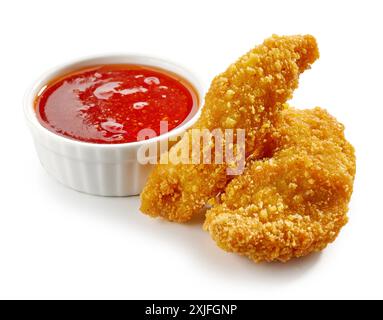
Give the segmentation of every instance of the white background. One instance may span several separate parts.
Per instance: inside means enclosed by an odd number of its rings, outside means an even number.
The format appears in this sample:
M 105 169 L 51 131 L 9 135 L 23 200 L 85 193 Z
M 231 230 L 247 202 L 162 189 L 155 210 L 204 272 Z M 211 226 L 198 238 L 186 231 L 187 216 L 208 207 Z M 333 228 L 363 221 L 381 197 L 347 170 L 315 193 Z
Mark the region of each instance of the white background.
M 382 158 L 383 26 L 381 1 L 279 1 L 173 1 L 65 1 L 1 1 L 0 8 L 0 107 L 1 156 L 0 166 L 0 298 L 244 298 L 383 298 L 383 253 Z M 49 177 L 41 167 L 23 118 L 22 99 L 25 91 L 40 74 L 58 64 L 87 55 L 118 52 L 139 52 L 164 56 L 188 66 L 208 85 L 212 77 L 241 55 L 273 33 L 281 34 L 310 33 L 317 37 L 322 57 L 303 78 L 291 104 L 305 109 L 318 105 L 326 108 L 346 125 L 346 134 L 357 150 L 357 175 L 349 213 L 350 221 L 336 241 L 323 252 L 285 264 L 255 264 L 244 258 L 221 251 L 201 228 L 200 222 L 183 225 L 152 219 L 139 213 L 139 198 L 104 198 L 85 195 L 65 188 Z

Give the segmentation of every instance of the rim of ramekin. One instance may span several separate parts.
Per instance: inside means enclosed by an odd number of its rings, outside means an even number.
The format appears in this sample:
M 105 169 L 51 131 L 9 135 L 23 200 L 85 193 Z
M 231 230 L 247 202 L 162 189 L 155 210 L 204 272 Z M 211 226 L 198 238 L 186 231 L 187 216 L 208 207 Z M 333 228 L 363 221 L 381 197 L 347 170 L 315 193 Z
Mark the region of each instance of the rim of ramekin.
M 49 69 L 37 78 L 25 93 L 23 104 L 24 114 L 29 124 L 44 134 L 58 140 L 62 143 L 81 146 L 87 148 L 107 149 L 122 148 L 138 148 L 146 144 L 156 143 L 179 135 L 196 122 L 200 115 L 204 99 L 204 91 L 202 83 L 199 77 L 181 64 L 165 57 L 154 55 L 150 55 L 143 53 L 130 52 L 128 53 L 116 53 L 92 55 L 78 58 Z M 93 65 L 104 64 L 128 63 L 126 59 L 147 60 L 147 63 L 130 62 L 133 64 L 137 64 L 161 69 L 165 71 L 169 71 L 181 77 L 191 84 L 197 96 L 197 109 L 195 113 L 189 120 L 185 121 L 179 126 L 166 133 L 146 140 L 123 143 L 99 144 L 72 139 L 55 133 L 42 125 L 38 120 L 34 106 L 36 96 L 43 87 L 53 79 L 61 74 L 77 68 L 85 67 L 87 63 L 94 61 Z M 106 62 L 113 59 L 116 60 L 125 58 L 125 62 Z M 104 59 L 104 62 L 96 62 Z

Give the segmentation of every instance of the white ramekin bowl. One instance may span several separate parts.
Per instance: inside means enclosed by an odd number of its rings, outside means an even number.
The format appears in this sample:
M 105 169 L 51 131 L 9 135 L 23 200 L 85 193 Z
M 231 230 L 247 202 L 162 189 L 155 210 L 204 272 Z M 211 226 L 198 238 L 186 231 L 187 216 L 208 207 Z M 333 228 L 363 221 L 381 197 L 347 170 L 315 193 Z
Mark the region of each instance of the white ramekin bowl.
M 24 102 L 24 112 L 33 137 L 39 159 L 48 173 L 63 184 L 73 189 L 86 193 L 103 196 L 125 196 L 136 195 L 140 193 L 152 168 L 152 164 L 141 164 L 137 159 L 137 151 L 145 144 L 158 144 L 166 139 L 180 135 L 198 119 L 203 98 L 203 92 L 201 84 L 192 73 L 183 67 L 166 60 L 137 54 L 128 55 L 114 55 L 94 57 L 78 60 L 59 67 L 43 75 L 26 94 Z M 148 140 L 121 144 L 97 144 L 77 141 L 55 134 L 41 125 L 37 118 L 34 106 L 35 99 L 38 94 L 50 80 L 54 79 L 61 75 L 86 66 L 102 65 L 103 64 L 134 64 L 158 68 L 169 71 L 180 76 L 191 84 L 195 89 L 197 97 L 192 110 L 187 118 L 181 125 L 167 133 Z

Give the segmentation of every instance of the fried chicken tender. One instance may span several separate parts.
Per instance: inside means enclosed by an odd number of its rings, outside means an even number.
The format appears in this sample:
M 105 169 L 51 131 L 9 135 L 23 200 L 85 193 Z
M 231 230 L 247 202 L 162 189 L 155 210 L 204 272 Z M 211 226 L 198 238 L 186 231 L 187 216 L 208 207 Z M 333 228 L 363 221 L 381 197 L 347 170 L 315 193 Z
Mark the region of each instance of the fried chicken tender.
M 227 70 L 213 79 L 211 86 L 205 97 L 205 103 L 201 116 L 192 129 L 246 129 L 246 152 L 256 158 L 264 157 L 266 145 L 265 141 L 287 99 L 291 98 L 293 90 L 298 86 L 298 76 L 305 70 L 318 58 L 319 54 L 315 38 L 309 35 L 299 36 L 273 36 L 243 56 L 235 63 L 229 66 Z M 154 217 L 160 216 L 173 221 L 184 222 L 189 220 L 204 207 L 207 201 L 224 189 L 231 177 L 226 174 L 228 163 L 214 164 L 214 154 L 212 154 L 212 164 L 185 164 L 179 163 L 159 164 L 153 170 L 141 195 L 141 211 Z M 191 130 L 188 130 L 180 142 L 162 157 L 171 158 L 183 144 L 191 144 L 192 138 Z
M 301 110 L 290 108 L 281 113 L 282 120 L 274 135 L 275 141 L 275 151 L 271 158 L 250 162 L 243 175 L 235 178 L 228 185 L 222 197 L 222 202 L 207 212 L 204 227 L 222 249 L 244 255 L 257 262 L 278 260 L 284 262 L 294 257 L 302 257 L 314 251 L 322 250 L 337 237 L 340 230 L 347 222 L 348 204 L 352 193 L 355 170 L 354 148 L 344 138 L 344 127 L 323 109 Z

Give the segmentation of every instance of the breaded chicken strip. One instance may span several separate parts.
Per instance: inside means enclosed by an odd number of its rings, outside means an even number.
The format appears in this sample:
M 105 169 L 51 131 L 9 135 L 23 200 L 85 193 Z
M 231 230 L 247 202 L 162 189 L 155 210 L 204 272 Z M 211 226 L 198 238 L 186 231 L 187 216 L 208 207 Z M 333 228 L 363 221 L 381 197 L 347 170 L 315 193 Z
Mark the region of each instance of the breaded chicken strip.
M 246 155 L 253 154 L 256 159 L 264 156 L 265 152 L 265 141 L 278 115 L 287 99 L 291 98 L 293 90 L 298 86 L 298 76 L 305 70 L 318 58 L 319 54 L 315 38 L 309 35 L 299 36 L 274 36 L 264 41 L 264 43 L 250 51 L 233 64 L 223 73 L 213 79 L 211 86 L 205 98 L 205 104 L 200 118 L 192 129 L 246 129 Z M 160 216 L 173 221 L 183 222 L 188 220 L 202 209 L 208 200 L 224 189 L 230 178 L 227 174 L 227 163 L 221 164 L 214 164 L 214 153 L 212 159 L 212 164 L 158 164 L 151 174 L 141 195 L 142 204 L 141 211 L 152 216 Z M 182 144 L 191 144 L 192 138 L 192 131 L 188 130 L 181 141 L 162 157 L 168 158 L 175 155 Z M 191 159 L 193 154 L 188 154 Z
M 284 262 L 294 257 L 304 256 L 312 252 L 321 250 L 336 238 L 340 230 L 347 223 L 348 204 L 352 193 L 355 170 L 354 148 L 346 141 L 343 132 L 345 128 L 323 109 L 317 108 L 310 110 L 297 110 L 292 108 L 283 111 L 281 123 L 275 134 L 276 150 L 271 158 L 250 163 L 242 176 L 233 179 L 228 185 L 222 198 L 222 203 L 208 211 L 204 227 L 222 249 L 244 255 L 257 262 L 278 260 Z

